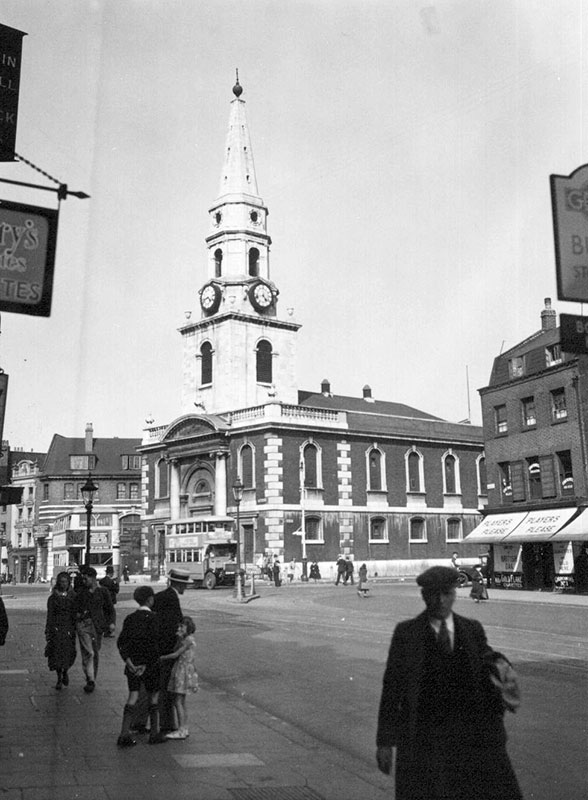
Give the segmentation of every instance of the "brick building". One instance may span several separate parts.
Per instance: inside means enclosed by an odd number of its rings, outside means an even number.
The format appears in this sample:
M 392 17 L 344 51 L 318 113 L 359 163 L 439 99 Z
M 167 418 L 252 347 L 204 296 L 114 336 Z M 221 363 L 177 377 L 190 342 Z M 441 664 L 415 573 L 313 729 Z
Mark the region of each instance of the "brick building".
M 316 392 L 299 390 L 296 381 L 296 345 L 299 328 L 291 308 L 280 314 L 277 288 L 270 274 L 270 238 L 267 231 L 268 209 L 259 194 L 241 86 L 236 83 L 232 103 L 219 196 L 209 210 L 207 277 L 199 293 L 201 319 L 189 319 L 180 329 L 183 346 L 183 382 L 180 415 L 168 424 L 148 427 L 140 449 L 144 457 L 143 516 L 151 563 L 163 570 L 170 531 L 186 533 L 185 559 L 197 558 L 191 544 L 197 531 L 231 536 L 237 510 L 231 489 L 238 476 L 245 487 L 239 509 L 244 562 L 250 565 L 263 554 L 277 555 L 282 563 L 305 556 L 318 562 L 326 578 L 340 553 L 359 563 L 366 561 L 371 574 L 416 574 L 426 563 L 448 562 L 454 550 L 476 559 L 478 545 L 464 546 L 463 539 L 479 521 L 479 508 L 485 504 L 485 471 L 481 428 L 465 423 L 451 423 L 401 403 L 377 400 L 366 385 L 360 398 L 334 395 L 327 380 Z
M 480 390 L 485 444 L 488 494 L 487 517 L 467 541 L 493 545 L 495 579 L 498 585 L 541 589 L 574 587 L 576 579 L 574 565 L 583 549 L 582 542 L 588 539 L 588 526 L 584 518 L 588 494 L 586 466 L 586 421 L 588 417 L 588 356 L 562 353 L 557 315 L 547 298 L 541 314 L 541 329 L 520 343 L 495 358 L 489 385 Z

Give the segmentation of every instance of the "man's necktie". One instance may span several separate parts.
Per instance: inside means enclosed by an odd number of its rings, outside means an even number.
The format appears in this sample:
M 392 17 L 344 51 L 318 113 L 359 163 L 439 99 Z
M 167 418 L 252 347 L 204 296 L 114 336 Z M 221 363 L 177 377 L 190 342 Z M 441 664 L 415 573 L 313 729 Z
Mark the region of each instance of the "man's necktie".
M 444 653 L 449 654 L 452 652 L 451 642 L 447 625 L 446 620 L 442 618 L 440 629 L 437 637 L 437 641 L 441 649 Z

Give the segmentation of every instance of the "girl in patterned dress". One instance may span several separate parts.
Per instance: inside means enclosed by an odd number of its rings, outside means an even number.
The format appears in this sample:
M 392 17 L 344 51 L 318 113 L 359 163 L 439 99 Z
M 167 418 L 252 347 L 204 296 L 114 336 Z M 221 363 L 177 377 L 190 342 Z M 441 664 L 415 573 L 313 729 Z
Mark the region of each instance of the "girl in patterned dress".
M 186 697 L 187 692 L 198 692 L 198 676 L 196 672 L 194 663 L 195 651 L 195 641 L 193 637 L 195 630 L 195 624 L 190 617 L 184 616 L 177 628 L 177 645 L 172 653 L 160 656 L 160 660 L 175 660 L 167 689 L 172 695 L 177 718 L 178 729 L 167 734 L 168 739 L 186 739 L 189 735 L 187 724 Z

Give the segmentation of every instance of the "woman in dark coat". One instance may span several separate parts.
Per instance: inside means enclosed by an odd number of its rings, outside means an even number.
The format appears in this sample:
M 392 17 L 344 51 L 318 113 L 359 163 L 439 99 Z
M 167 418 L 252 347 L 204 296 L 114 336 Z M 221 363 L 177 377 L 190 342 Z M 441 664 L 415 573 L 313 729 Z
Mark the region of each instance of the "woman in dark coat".
M 474 602 L 480 602 L 480 600 L 488 600 L 488 593 L 484 581 L 482 573 L 479 567 L 475 567 L 476 574 L 472 576 L 472 588 L 469 596 L 476 601 Z
M 49 669 L 57 671 L 57 683 L 55 688 L 59 690 L 69 683 L 68 671 L 75 661 L 76 655 L 76 628 L 74 595 L 71 586 L 71 580 L 68 572 L 60 572 L 57 577 L 55 585 L 48 599 L 47 606 L 47 617 L 45 631 L 45 636 L 47 644 L 45 651 Z

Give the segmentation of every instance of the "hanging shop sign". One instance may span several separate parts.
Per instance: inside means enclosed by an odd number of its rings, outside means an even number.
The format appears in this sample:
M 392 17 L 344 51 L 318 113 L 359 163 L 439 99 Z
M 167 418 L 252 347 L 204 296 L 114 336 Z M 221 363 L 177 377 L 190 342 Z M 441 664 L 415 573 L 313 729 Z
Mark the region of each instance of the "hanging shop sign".
M 57 210 L 0 200 L 0 311 L 4 311 L 46 317 L 50 317 L 58 222 L 58 214 Z
M 16 141 L 22 49 L 22 38 L 28 34 L 0 24 L 0 162 L 14 161 Z
M 588 301 L 588 163 L 578 168 L 568 176 L 550 175 L 555 248 L 558 299 L 563 300 L 583 302 Z

